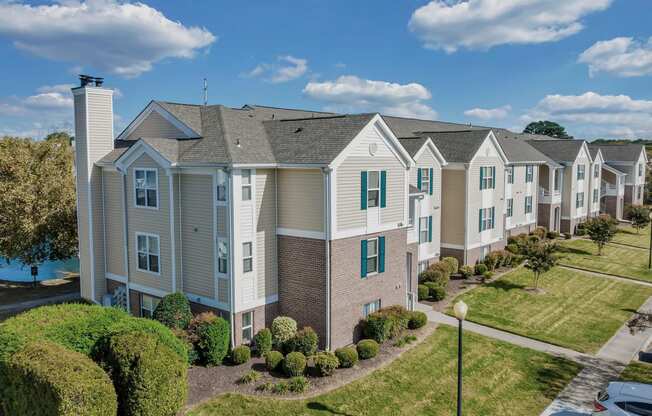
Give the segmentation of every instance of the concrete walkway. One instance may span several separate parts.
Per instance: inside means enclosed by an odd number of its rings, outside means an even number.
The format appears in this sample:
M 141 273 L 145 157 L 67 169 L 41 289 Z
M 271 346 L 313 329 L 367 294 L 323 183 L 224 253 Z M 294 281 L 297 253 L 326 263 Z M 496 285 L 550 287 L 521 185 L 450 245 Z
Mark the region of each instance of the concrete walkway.
M 621 281 L 627 283 L 631 283 L 649 287 L 652 287 L 652 283 L 631 278 L 627 278 L 614 275 L 601 273 L 580 268 L 572 266 L 562 265 L 558 265 L 557 267 L 577 272 L 609 279 Z
M 0 312 L 15 312 L 40 306 L 47 304 L 54 303 L 69 301 L 80 299 L 80 293 L 70 293 L 67 294 L 49 297 L 27 301 L 19 302 L 14 303 L 5 305 L 0 305 Z

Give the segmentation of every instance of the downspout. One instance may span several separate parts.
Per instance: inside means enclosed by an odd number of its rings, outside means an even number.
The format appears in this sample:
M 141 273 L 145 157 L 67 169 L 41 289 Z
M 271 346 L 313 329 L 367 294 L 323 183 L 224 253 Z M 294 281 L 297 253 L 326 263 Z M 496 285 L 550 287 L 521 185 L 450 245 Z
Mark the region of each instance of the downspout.
M 330 201 L 331 197 L 330 192 L 330 168 L 323 168 L 322 171 L 324 178 L 325 195 L 324 202 L 324 228 L 325 232 L 326 282 L 326 349 L 331 351 L 331 286 L 330 257 Z
M 229 183 L 229 192 L 227 197 L 229 206 L 229 250 L 228 248 L 229 255 L 229 283 L 230 299 L 229 306 L 231 334 L 231 347 L 235 348 L 235 315 L 234 311 L 235 305 L 235 278 L 234 269 L 235 263 L 233 254 L 235 245 L 234 238 L 234 226 L 233 222 L 234 216 L 234 197 L 233 174 L 232 169 L 225 168 L 225 174 L 226 172 Z
M 468 180 L 469 182 L 469 177 L 468 173 L 470 167 L 468 163 L 464 165 L 465 171 L 464 169 L 465 179 L 464 183 L 465 185 L 465 189 L 464 214 L 465 212 L 464 219 L 465 223 L 464 238 L 463 262 L 466 266 L 468 258 L 468 232 L 469 234 L 468 225 L 468 203 L 469 185 Z
M 122 176 L 123 181 L 123 210 L 124 208 L 123 216 L 124 220 L 123 224 L 124 242 L 124 253 L 125 269 L 127 281 L 126 283 L 127 301 L 127 311 L 132 314 L 131 308 L 130 293 L 131 292 L 129 282 L 130 282 L 129 253 L 129 247 L 128 240 L 129 242 L 128 229 L 128 207 L 127 184 L 127 171 L 122 172 L 118 167 L 117 169 Z

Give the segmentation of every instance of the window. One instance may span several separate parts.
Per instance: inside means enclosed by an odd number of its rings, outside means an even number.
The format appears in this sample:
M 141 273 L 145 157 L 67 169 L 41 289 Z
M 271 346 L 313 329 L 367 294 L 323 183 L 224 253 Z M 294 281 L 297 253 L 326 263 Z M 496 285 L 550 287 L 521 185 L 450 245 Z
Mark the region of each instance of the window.
M 134 169 L 135 187 L 135 202 L 137 207 L 158 208 L 158 194 L 157 189 L 158 185 L 157 174 L 157 169 Z
M 160 272 L 159 245 L 159 237 L 154 235 L 144 234 L 137 234 L 137 266 L 139 270 L 158 274 Z
M 530 183 L 533 182 L 534 165 L 526 165 L 526 183 Z
M 593 203 L 597 203 L 599 198 L 598 189 L 594 189 L 593 191 L 592 198 Z
M 422 261 L 418 263 L 418 274 L 422 273 L 422 272 L 427 270 L 429 265 L 427 259 L 426 261 Z
M 581 192 L 576 194 L 576 208 L 579 208 L 584 207 L 584 192 Z
M 140 316 L 147 318 L 152 318 L 154 310 L 155 310 L 160 300 L 160 299 L 145 294 L 141 294 L 140 303 L 141 307 L 140 312 Z
M 600 167 L 597 163 L 595 166 L 594 164 L 594 178 L 598 178 L 600 173 Z
M 249 311 L 242 314 L 242 339 L 244 343 L 251 343 L 253 336 L 253 311 Z
M 484 208 L 479 210 L 480 216 L 480 232 L 487 230 L 494 229 L 494 222 L 495 206 L 490 208 Z
M 585 177 L 585 165 L 578 165 L 577 168 L 577 180 L 583 180 Z
M 421 180 L 420 185 L 419 187 L 420 191 L 429 193 L 430 187 L 430 169 L 428 168 L 422 168 L 420 169 L 421 173 Z
M 554 170 L 553 179 L 553 190 L 555 191 L 559 191 L 560 189 L 560 178 L 561 176 L 559 168 Z
M 425 243 L 429 241 L 429 217 L 420 217 L 419 230 L 419 243 Z
M 217 176 L 217 180 L 216 197 L 218 202 L 223 202 L 227 201 L 228 191 L 228 179 L 226 174 L 224 170 L 219 170 Z
M 480 167 L 480 189 L 482 190 L 487 189 L 491 189 L 495 188 L 495 167 Z
M 525 199 L 525 214 L 529 214 L 532 213 L 533 208 L 532 203 L 532 196 L 526 196 Z
M 416 198 L 410 198 L 409 203 L 409 210 L 408 225 L 411 227 L 415 225 L 416 205 Z
M 380 185 L 380 176 L 378 171 L 369 171 L 367 174 L 367 207 L 370 208 L 374 207 L 378 207 L 379 203 Z
M 506 216 L 509 218 L 513 216 L 513 198 L 509 198 L 508 200 L 507 198 L 507 207 Z
M 247 201 L 251 200 L 252 195 L 251 182 L 251 169 L 244 169 L 241 174 L 242 188 L 242 200 Z
M 221 273 L 226 274 L 228 269 L 227 265 L 228 263 L 228 253 L 227 242 L 221 238 L 218 242 L 218 272 Z
M 243 244 L 243 271 L 244 273 L 251 272 L 253 267 L 253 260 L 252 243 L 250 242 L 246 242 L 244 243 Z
M 365 319 L 368 315 L 377 311 L 381 308 L 381 300 L 379 299 L 377 300 L 363 305 L 363 316 Z
M 641 177 L 643 176 L 643 165 L 644 164 L 640 163 L 638 165 L 638 176 Z
M 376 238 L 367 240 L 367 274 L 372 274 L 378 272 L 378 240 L 379 239 Z
M 511 166 L 506 168 L 507 183 L 509 184 L 513 184 L 514 182 L 514 170 L 513 166 Z

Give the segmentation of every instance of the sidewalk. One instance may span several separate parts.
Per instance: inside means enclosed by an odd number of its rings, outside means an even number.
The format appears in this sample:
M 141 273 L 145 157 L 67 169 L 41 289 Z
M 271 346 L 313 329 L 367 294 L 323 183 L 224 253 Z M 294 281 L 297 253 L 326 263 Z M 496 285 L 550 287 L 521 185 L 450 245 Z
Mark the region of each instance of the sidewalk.
M 23 310 L 28 309 L 47 304 L 54 303 L 76 300 L 80 299 L 80 293 L 70 293 L 68 294 L 54 296 L 38 299 L 28 301 L 18 302 L 5 305 L 0 305 L 0 312 L 18 312 Z

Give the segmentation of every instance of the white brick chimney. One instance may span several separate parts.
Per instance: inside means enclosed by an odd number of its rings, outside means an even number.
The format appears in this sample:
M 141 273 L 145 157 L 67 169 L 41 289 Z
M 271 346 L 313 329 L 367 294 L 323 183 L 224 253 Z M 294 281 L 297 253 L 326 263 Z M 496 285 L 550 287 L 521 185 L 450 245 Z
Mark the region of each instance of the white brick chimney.
M 81 297 L 99 303 L 106 292 L 104 246 L 104 233 L 102 183 L 102 171 L 94 164 L 113 149 L 113 90 L 101 87 L 102 80 L 80 75 L 81 86 L 72 89 L 74 99 L 77 205 L 77 211 L 80 261 L 80 281 Z

